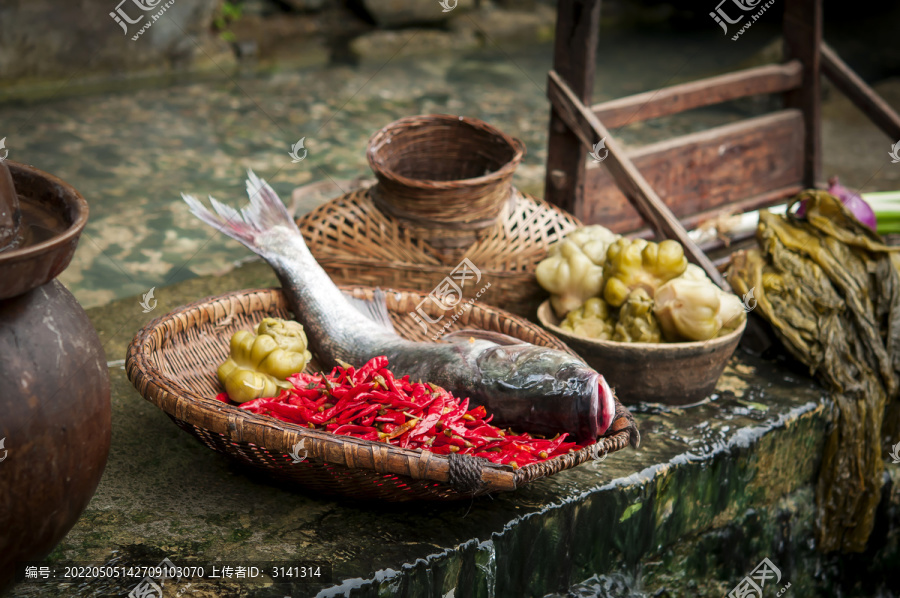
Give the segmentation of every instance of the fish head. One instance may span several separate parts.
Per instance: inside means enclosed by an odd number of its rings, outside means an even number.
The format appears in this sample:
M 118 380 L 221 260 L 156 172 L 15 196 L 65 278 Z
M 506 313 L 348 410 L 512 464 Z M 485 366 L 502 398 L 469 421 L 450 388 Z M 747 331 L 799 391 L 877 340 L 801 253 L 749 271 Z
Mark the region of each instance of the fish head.
M 499 420 L 507 422 L 514 427 L 517 422 L 525 422 L 536 430 L 546 425 L 546 433 L 565 431 L 575 434 L 579 441 L 596 438 L 608 431 L 615 414 L 615 402 L 613 393 L 603 376 L 572 355 L 558 350 L 526 344 L 491 347 L 481 353 L 477 360 L 483 385 L 492 392 L 502 394 L 503 402 L 510 406 L 506 413 L 498 413 L 495 406 L 493 410 Z

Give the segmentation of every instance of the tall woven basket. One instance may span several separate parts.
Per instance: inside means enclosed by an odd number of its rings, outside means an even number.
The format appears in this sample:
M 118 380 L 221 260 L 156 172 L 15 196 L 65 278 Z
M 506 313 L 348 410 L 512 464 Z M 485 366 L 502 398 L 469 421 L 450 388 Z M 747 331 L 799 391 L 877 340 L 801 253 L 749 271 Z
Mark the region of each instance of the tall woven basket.
M 525 151 L 523 143 L 476 119 L 442 115 L 403 118 L 376 132 L 368 143 L 368 161 L 377 178 L 377 185 L 349 193 L 326 203 L 297 221 L 314 256 L 336 282 L 453 294 L 453 301 L 477 299 L 532 319 L 545 294 L 532 275 L 538 262 L 546 256 L 549 245 L 581 225 L 574 217 L 538 199 L 519 192 L 512 186 L 512 176 Z M 460 267 L 475 274 L 459 280 Z

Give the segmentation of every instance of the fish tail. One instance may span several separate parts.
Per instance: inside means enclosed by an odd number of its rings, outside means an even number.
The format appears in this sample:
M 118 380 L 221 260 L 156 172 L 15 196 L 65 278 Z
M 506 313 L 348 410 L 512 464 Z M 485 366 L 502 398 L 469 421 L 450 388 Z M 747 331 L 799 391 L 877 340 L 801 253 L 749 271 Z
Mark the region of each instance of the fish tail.
M 196 217 L 217 230 L 240 242 L 256 253 L 263 256 L 266 252 L 261 243 L 264 236 L 270 235 L 278 228 L 280 234 L 296 235 L 302 242 L 302 235 L 281 200 L 272 188 L 263 180 L 256 176 L 252 170 L 248 170 L 246 186 L 250 204 L 239 211 L 208 196 L 215 213 L 206 208 L 196 197 L 183 193 L 182 197 Z

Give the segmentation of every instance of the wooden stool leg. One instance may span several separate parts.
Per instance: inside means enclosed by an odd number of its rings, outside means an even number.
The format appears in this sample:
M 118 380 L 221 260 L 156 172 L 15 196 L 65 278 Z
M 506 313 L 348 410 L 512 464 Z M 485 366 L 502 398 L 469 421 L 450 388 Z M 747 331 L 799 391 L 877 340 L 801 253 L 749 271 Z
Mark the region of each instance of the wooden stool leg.
M 803 83 L 798 89 L 784 93 L 785 107 L 802 109 L 805 127 L 803 184 L 807 187 L 815 187 L 821 178 L 821 108 L 820 49 L 822 42 L 822 29 L 823 17 L 821 0 L 785 0 L 783 27 L 785 62 L 797 58 L 802 64 Z
M 554 69 L 578 96 L 584 104 L 591 105 L 599 24 L 601 0 L 559 0 L 554 52 Z M 545 184 L 545 199 L 580 218 L 583 216 L 583 200 L 586 160 L 587 151 L 576 134 L 570 130 L 555 109 L 551 108 L 550 126 Z

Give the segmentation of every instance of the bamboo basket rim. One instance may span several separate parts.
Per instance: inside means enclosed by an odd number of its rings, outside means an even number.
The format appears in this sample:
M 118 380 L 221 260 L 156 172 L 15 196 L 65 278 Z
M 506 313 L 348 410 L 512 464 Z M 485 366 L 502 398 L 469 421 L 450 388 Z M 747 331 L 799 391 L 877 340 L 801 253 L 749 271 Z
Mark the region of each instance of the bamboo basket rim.
M 225 321 L 232 317 L 240 304 L 239 299 L 272 299 L 278 307 L 287 308 L 280 288 L 235 291 L 189 303 L 155 319 L 138 331 L 127 350 L 126 369 L 128 377 L 142 396 L 178 422 L 183 422 L 223 436 L 232 443 L 247 443 L 286 455 L 302 439 L 313 440 L 311 455 L 323 462 L 371 471 L 375 473 L 402 476 L 414 473 L 413 478 L 447 483 L 451 464 L 447 456 L 308 429 L 262 415 L 254 414 L 196 392 L 180 380 L 166 376 L 157 366 L 154 353 L 163 350 L 172 336 L 184 333 L 192 327 L 184 323 L 193 321 L 193 328 L 215 321 L 208 310 L 219 307 Z M 513 490 L 525 483 L 575 466 L 598 457 L 601 450 L 606 454 L 620 450 L 629 443 L 630 433 L 627 428 L 598 439 L 597 443 L 578 451 L 516 469 L 480 459 L 483 487 L 476 495 L 488 492 Z M 368 463 L 349 463 L 339 458 L 347 445 L 366 450 L 376 450 L 382 456 L 400 457 L 405 466 L 399 471 L 388 462 L 375 467 Z M 514 320 L 551 346 L 572 352 L 563 342 L 535 324 L 493 306 L 476 304 L 473 308 L 489 310 Z M 342 286 L 344 290 L 358 295 L 373 291 L 372 287 Z M 424 298 L 422 292 L 399 289 L 385 289 L 386 294 L 406 294 Z M 616 399 L 617 415 L 624 408 Z M 227 302 L 232 310 L 226 313 L 222 305 Z M 250 307 L 243 313 L 256 313 Z

